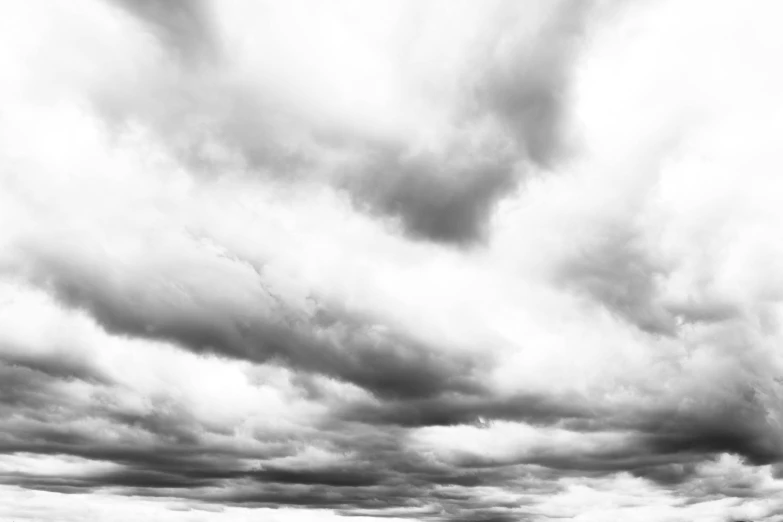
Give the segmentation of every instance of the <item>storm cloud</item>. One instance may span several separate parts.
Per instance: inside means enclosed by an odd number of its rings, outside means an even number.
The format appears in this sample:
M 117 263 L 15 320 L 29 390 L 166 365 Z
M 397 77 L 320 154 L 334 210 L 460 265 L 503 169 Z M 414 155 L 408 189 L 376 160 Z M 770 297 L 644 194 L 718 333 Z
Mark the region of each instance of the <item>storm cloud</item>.
M 0 97 L 0 471 L 0 520 L 200 520 L 501 522 L 550 520 L 783 521 L 783 307 L 779 142 L 783 120 L 783 78 L 774 66 L 783 50 L 775 2 L 589 1 L 215 1 L 38 0 L 4 6 L 0 22 Z

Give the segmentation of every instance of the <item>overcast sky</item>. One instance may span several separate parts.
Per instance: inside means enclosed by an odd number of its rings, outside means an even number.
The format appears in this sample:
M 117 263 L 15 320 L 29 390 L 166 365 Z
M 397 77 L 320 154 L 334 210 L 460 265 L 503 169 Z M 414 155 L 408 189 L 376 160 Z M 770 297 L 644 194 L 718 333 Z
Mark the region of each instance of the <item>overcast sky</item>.
M 778 0 L 19 0 L 0 7 L 0 522 L 202 522 L 544 522 L 672 522 L 783 521 L 783 34 Z

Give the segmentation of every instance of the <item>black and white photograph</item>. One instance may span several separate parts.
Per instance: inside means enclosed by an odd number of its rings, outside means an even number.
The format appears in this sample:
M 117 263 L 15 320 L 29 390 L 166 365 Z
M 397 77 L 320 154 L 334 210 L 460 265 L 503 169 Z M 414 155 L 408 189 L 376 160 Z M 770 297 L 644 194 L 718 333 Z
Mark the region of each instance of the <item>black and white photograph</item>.
M 783 3 L 779 0 L 0 0 L 0 522 L 783 522 Z

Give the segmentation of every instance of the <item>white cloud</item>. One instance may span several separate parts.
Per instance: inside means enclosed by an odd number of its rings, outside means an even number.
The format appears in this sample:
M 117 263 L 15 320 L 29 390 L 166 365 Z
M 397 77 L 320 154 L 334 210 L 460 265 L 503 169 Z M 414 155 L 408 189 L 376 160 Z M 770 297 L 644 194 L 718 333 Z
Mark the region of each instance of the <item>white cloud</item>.
M 0 20 L 0 92 L 5 104 L 0 119 L 0 373 L 0 470 L 9 499 L 0 517 L 38 521 L 56 510 L 63 519 L 243 520 L 262 512 L 280 522 L 379 513 L 435 520 L 558 516 L 582 520 L 722 520 L 727 516 L 774 520 L 782 507 L 766 500 L 782 487 L 771 465 L 783 458 L 780 331 L 783 275 L 778 145 L 783 109 L 776 58 L 783 49 L 774 2 L 659 1 L 627 4 L 427 2 L 250 3 L 237 1 L 158 5 L 80 0 L 6 6 Z M 545 493 L 520 494 L 518 471 Z M 269 511 L 270 505 L 312 507 Z

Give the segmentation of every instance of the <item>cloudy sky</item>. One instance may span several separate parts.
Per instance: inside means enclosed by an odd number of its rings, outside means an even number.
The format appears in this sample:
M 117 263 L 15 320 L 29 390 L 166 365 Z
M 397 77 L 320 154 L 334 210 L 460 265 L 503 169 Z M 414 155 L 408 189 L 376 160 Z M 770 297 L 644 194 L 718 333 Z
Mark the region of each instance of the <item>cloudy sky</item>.
M 0 521 L 324 522 L 783 521 L 783 37 L 777 0 L 68 0 L 3 2 L 0 25 Z

